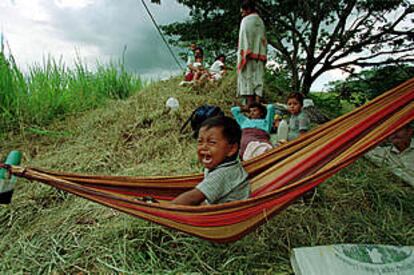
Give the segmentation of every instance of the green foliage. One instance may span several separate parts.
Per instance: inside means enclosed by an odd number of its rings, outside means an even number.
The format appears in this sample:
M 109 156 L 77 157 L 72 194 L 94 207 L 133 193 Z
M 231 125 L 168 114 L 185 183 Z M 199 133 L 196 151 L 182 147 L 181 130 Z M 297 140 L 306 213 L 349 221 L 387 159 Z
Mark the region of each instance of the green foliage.
M 258 0 L 258 10 L 266 25 L 268 42 L 276 52 L 275 60 L 291 75 L 291 89 L 307 94 L 310 90 L 312 83 L 327 71 L 339 68 L 349 70 L 353 67 L 367 67 L 383 64 L 399 64 L 413 61 L 413 51 L 412 47 L 414 39 L 412 29 L 403 26 L 410 25 L 414 11 L 413 5 L 405 0 L 394 0 L 390 1 L 376 0 L 321 0 L 316 2 L 299 0 L 284 0 L 280 1 L 268 0 Z M 240 1 L 216 0 L 176 0 L 190 9 L 190 19 L 184 22 L 177 22 L 163 27 L 164 32 L 172 38 L 176 45 L 187 47 L 191 41 L 196 41 L 214 55 L 220 52 L 231 55 L 236 51 L 240 21 Z
M 397 178 L 385 167 L 379 168 L 362 159 L 334 176 L 318 187 L 317 194 L 309 203 L 303 203 L 300 199 L 272 218 L 241 240 L 230 244 L 215 244 L 138 219 L 36 182 L 18 179 L 12 205 L 0 207 L 0 272 L 5 274 L 38 273 L 82 273 L 105 274 L 112 273 L 135 274 L 225 273 L 248 274 L 291 274 L 290 257 L 292 248 L 315 245 L 328 245 L 338 243 L 356 243 L 410 245 L 414 243 L 412 220 L 414 207 L 414 189 Z M 204 103 L 218 105 L 229 114 L 229 109 L 235 97 L 236 78 L 230 74 L 218 85 L 210 85 L 198 88 L 179 87 L 180 78 L 152 84 L 126 100 L 111 102 L 111 109 L 104 106 L 61 121 L 55 121 L 42 132 L 34 131 L 11 134 L 0 140 L 0 159 L 12 149 L 18 149 L 24 153 L 23 165 L 69 172 L 81 172 L 89 174 L 128 175 L 142 176 L 149 175 L 178 175 L 201 172 L 201 167 L 197 164 L 196 144 L 189 131 L 184 135 L 179 135 L 179 128 L 197 106 Z M 180 101 L 179 112 L 170 113 L 163 109 L 165 102 L 171 95 Z M 69 136 L 56 134 L 65 131 L 73 133 Z
M 142 83 L 140 79 L 127 72 L 122 63 L 97 64 L 96 71 L 91 71 L 78 60 L 74 69 L 69 69 L 61 62 L 57 62 L 49 57 L 42 65 L 36 64 L 31 67 L 26 79 L 13 61 L 13 56 L 7 57 L 1 52 L 0 57 L 0 131 L 6 131 L 29 125 L 42 127 L 57 119 L 102 106 L 110 99 L 125 99 L 142 88 Z
M 388 66 L 378 67 L 368 70 L 361 71 L 360 73 L 351 75 L 344 81 L 338 81 L 331 83 L 330 91 L 338 94 L 340 98 L 345 100 L 357 106 L 359 106 L 381 94 L 395 87 L 414 76 L 414 67 L 406 65 L 402 65 L 400 66 Z
M 291 84 L 291 77 L 287 71 L 282 69 L 276 68 L 270 68 L 265 71 L 264 80 L 265 85 L 266 89 L 266 93 L 265 95 L 267 100 L 271 102 L 285 102 L 288 94 L 293 91 Z
M 309 93 L 307 97 L 311 98 L 320 111 L 325 115 L 330 118 L 334 118 L 339 116 L 343 114 L 344 113 L 343 106 L 343 105 L 340 98 L 337 94 L 331 93 L 320 92 L 316 93 Z
M 175 38 L 170 41 L 181 47 L 187 48 L 191 42 L 195 42 L 209 53 L 214 56 L 220 53 L 230 54 L 235 50 L 234 48 L 237 43 L 238 28 L 240 19 L 240 7 L 238 1 L 184 1 L 179 1 L 191 9 L 190 13 L 191 19 L 184 22 L 176 22 L 168 25 L 162 26 L 162 30 L 167 34 Z

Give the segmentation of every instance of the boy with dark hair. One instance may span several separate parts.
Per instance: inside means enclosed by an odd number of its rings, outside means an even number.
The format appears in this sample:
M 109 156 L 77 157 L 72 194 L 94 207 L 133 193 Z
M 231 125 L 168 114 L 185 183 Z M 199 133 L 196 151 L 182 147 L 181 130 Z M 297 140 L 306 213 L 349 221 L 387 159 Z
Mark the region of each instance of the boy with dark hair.
M 287 100 L 288 111 L 290 114 L 289 124 L 288 141 L 290 141 L 297 138 L 301 135 L 305 134 L 310 128 L 310 120 L 306 113 L 302 110 L 303 106 L 304 97 L 301 93 L 293 92 L 288 95 Z
M 366 156 L 371 160 L 378 165 L 387 167 L 396 175 L 414 187 L 414 121 L 412 121 L 398 130 L 387 139 L 392 143 L 386 146 L 379 146 L 367 153 Z
M 254 102 L 248 105 L 249 114 L 249 117 L 252 119 L 266 119 L 267 113 L 267 107 L 262 104 L 258 102 Z M 268 108 L 273 108 L 273 105 L 268 105 Z
M 241 164 L 237 159 L 240 144 L 241 134 L 241 129 L 235 120 L 229 117 L 223 116 L 218 116 L 207 119 L 203 122 L 199 130 L 197 150 L 198 159 L 205 168 L 205 172 L 204 179 L 193 189 L 182 194 L 175 198 L 172 202 L 176 204 L 191 205 L 198 205 L 204 202 L 207 204 L 215 204 L 245 199 L 249 198 L 250 192 L 250 185 L 247 179 L 248 175 Z
M 256 10 L 256 5 L 254 0 L 243 0 L 241 4 L 241 8 L 242 10 L 246 10 L 251 12 L 255 12 Z

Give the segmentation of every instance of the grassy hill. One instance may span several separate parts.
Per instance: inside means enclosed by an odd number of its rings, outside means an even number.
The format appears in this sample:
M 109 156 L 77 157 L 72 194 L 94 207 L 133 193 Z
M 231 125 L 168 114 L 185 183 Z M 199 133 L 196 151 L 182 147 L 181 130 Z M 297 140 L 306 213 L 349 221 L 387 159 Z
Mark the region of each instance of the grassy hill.
M 342 243 L 367 243 L 401 245 L 413 245 L 414 235 L 412 219 L 414 215 L 414 190 L 385 169 L 376 167 L 362 158 L 321 185 L 316 196 L 310 203 L 296 202 L 274 218 L 241 240 L 231 244 L 218 245 L 140 220 L 36 182 L 18 181 L 12 205 L 0 207 L 0 273 L 89 273 L 144 273 L 210 272 L 292 274 L 289 258 L 291 250 L 296 247 Z M 127 100 L 115 101 L 99 109 L 77 115 L 55 123 L 46 129 L 23 130 L 18 134 L 6 134 L 4 139 L 0 141 L 0 156 L 4 157 L 12 149 L 20 149 L 24 153 L 23 165 L 65 171 L 95 174 L 130 175 L 167 175 L 200 172 L 195 153 L 196 146 L 188 131 L 186 135 L 179 135 L 178 130 L 194 108 L 204 103 L 216 104 L 228 111 L 235 97 L 236 88 L 234 78 L 225 79 L 220 85 L 194 89 L 178 87 L 179 79 L 173 79 L 152 84 Z M 163 108 L 169 96 L 175 96 L 180 101 L 180 112 L 170 113 Z

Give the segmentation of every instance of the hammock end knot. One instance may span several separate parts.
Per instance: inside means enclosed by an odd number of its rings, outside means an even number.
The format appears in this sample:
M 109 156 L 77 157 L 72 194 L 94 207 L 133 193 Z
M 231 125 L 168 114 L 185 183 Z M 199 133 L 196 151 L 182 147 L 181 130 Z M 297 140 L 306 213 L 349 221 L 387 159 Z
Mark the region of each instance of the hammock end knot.
M 0 163 L 0 169 L 4 169 L 7 170 L 8 174 L 9 179 L 10 178 L 12 174 L 12 166 L 9 164 L 4 163 Z

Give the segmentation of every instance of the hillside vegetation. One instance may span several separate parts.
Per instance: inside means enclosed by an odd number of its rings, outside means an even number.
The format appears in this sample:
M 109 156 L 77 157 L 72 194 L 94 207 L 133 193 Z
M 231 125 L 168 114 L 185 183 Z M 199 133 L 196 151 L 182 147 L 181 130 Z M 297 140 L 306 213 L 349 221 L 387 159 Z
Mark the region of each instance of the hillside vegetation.
M 337 243 L 367 243 L 401 245 L 413 245 L 414 235 L 412 219 L 414 215 L 414 190 L 385 169 L 379 168 L 361 159 L 322 184 L 314 198 L 306 203 L 300 200 L 241 240 L 231 244 L 218 245 L 138 219 L 52 188 L 43 184 L 19 179 L 12 204 L 0 208 L 0 273 L 7 273 L 132 273 L 200 272 L 207 273 L 251 273 L 292 274 L 289 256 L 293 248 L 303 246 L 326 245 Z M 234 77 L 229 77 L 217 86 L 210 86 L 194 89 L 178 86 L 179 78 L 152 84 L 126 100 L 113 100 L 101 108 L 68 117 L 38 131 L 21 131 L 17 134 L 4 134 L 4 139 L 0 140 L 0 157 L 4 158 L 11 149 L 20 149 L 24 153 L 23 165 L 55 170 L 93 174 L 130 175 L 164 175 L 198 173 L 201 169 L 197 162 L 195 151 L 196 145 L 188 130 L 185 135 L 179 135 L 179 129 L 195 107 L 205 103 L 220 105 L 227 113 L 234 99 L 236 87 Z M 180 112 L 172 113 L 165 110 L 164 105 L 169 96 L 175 96 L 180 102 Z

